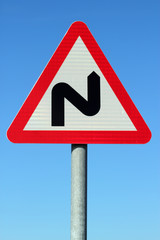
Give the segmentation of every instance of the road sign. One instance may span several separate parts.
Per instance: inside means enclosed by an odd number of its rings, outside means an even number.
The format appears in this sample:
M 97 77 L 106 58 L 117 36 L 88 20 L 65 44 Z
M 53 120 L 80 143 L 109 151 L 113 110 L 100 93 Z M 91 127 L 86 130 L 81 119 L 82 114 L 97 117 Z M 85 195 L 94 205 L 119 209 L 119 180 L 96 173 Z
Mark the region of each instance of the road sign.
M 16 143 L 145 143 L 149 141 L 151 137 L 151 132 L 112 68 L 86 25 L 82 22 L 74 22 L 71 26 L 30 93 L 7 132 L 9 140 Z

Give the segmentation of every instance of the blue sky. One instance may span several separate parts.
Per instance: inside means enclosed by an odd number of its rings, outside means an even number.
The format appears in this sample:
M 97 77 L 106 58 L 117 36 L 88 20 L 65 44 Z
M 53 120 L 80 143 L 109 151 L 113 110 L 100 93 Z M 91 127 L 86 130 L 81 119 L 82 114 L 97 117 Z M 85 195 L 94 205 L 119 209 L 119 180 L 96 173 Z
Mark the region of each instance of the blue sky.
M 1 108 L 0 143 L 0 240 L 70 239 L 70 190 L 71 146 L 67 144 L 13 144 L 6 138 L 6 131 L 44 68 L 54 52 L 71 24 L 75 21 L 80 20 L 86 23 L 93 35 L 152 132 L 152 140 L 146 145 L 111 145 L 101 144 L 88 146 L 88 239 L 133 240 L 159 240 L 160 236 L 160 131 L 159 123 L 160 119 L 160 98 L 159 94 L 160 64 L 160 33 L 159 29 L 160 15 L 160 2 L 155 0 L 149 1 L 78 1 L 7 1 L 0 2 L 1 43 L 0 48 L 1 56 L 0 60 L 1 90 L 0 100 Z

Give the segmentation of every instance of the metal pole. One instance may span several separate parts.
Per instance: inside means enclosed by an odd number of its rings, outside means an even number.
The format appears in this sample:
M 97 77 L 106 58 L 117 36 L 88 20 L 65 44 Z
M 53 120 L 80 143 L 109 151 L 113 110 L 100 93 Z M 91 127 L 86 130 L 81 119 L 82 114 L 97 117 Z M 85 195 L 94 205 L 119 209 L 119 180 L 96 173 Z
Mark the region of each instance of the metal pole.
M 71 168 L 71 240 L 87 240 L 87 145 L 85 144 L 72 144 Z

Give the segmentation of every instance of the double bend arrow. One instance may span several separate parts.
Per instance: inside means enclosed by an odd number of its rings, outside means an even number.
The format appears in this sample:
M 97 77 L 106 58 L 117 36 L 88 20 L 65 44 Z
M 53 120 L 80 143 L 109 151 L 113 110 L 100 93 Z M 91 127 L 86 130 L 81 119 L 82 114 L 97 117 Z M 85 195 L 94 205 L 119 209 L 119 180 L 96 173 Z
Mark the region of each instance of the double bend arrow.
M 66 83 L 59 83 L 54 86 L 52 90 L 51 96 L 51 105 L 52 103 L 51 110 L 51 125 L 54 126 L 64 126 L 65 113 L 64 106 L 64 102 L 65 98 L 80 111 L 85 115 L 88 116 L 93 116 L 97 114 L 99 112 L 100 108 L 100 78 L 94 71 L 87 77 L 88 81 L 88 100 L 85 99 L 69 85 Z

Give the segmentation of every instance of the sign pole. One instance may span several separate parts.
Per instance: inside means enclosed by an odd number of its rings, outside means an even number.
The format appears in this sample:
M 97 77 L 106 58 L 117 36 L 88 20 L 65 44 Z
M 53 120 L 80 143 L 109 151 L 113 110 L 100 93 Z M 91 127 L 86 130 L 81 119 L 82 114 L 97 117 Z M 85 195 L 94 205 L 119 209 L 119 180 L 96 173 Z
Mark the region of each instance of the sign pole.
M 71 240 L 87 240 L 87 144 L 72 144 L 71 149 Z

